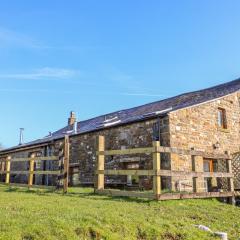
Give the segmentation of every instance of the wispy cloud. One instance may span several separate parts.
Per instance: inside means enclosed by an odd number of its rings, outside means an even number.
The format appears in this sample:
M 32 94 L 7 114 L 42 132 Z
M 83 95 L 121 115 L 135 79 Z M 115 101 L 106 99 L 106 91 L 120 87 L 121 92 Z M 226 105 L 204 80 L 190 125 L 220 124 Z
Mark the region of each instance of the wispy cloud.
M 121 71 L 115 68 L 111 68 L 109 73 L 106 73 L 107 79 L 108 77 L 109 82 L 121 88 L 131 92 L 141 88 L 139 79 L 136 77 L 132 75 Z
M 56 43 L 52 44 L 47 43 L 35 37 L 28 33 L 24 33 L 14 30 L 6 28 L 0 26 L 0 48 L 4 48 L 8 47 L 13 48 L 22 48 L 43 51 L 75 51 L 90 51 L 98 49 L 98 46 L 94 45 L 84 45 L 86 46 L 78 45 L 57 45 Z M 108 46 L 100 46 L 105 48 Z
M 153 88 L 149 88 L 149 86 L 148 81 L 144 81 L 141 76 L 137 76 L 137 75 L 122 71 L 119 69 L 115 67 L 111 66 L 104 66 L 102 71 L 105 76 L 106 82 L 105 84 L 107 84 L 113 88 L 119 90 L 119 92 L 111 92 L 108 94 L 120 95 L 138 97 L 164 98 L 169 97 L 170 95 L 159 93 Z
M 168 95 L 162 94 L 158 94 L 144 93 L 120 93 L 120 95 L 131 96 L 136 96 L 151 97 L 170 97 Z
M 78 90 L 66 89 L 65 90 L 61 89 L 47 89 L 31 88 L 33 89 L 27 88 L 0 88 L 0 92 L 11 93 L 30 93 L 49 94 L 55 93 L 74 94 L 78 94 L 79 92 Z M 113 95 L 116 96 L 124 96 L 143 97 L 149 97 L 165 98 L 170 96 L 162 94 L 140 93 L 131 93 L 105 92 L 95 92 L 94 95 L 113 96 Z M 91 91 L 86 90 L 83 94 L 82 92 L 81 95 L 86 95 L 93 94 L 93 92 Z
M 61 90 L 45 89 L 41 89 L 37 88 L 33 89 L 21 88 L 3 88 L 1 89 L 0 87 L 0 92 L 11 93 L 37 93 L 46 94 L 51 93 L 49 94 L 56 93 L 73 94 L 74 92 L 75 91 L 67 90 Z
M 16 31 L 15 31 L 0 27 L 0 47 L 13 46 L 29 48 L 38 48 L 36 49 L 42 48 L 40 49 L 48 48 L 48 46 L 46 46 L 39 41 L 33 38 L 26 34 L 20 33 Z
M 87 95 L 91 94 L 105 96 L 129 96 L 141 98 L 141 97 L 152 98 L 165 98 L 171 96 L 169 95 L 157 92 L 156 89 L 152 89 L 146 86 L 143 82 L 136 80 L 140 78 L 118 71 L 110 71 L 109 75 L 106 71 L 98 73 L 100 74 L 94 73 L 92 76 L 92 73 L 81 71 L 74 69 L 45 67 L 25 72 L 11 73 L 0 73 L 0 80 L 11 80 L 15 81 L 20 80 L 25 81 L 23 80 L 56 81 L 71 82 L 75 84 L 76 88 L 71 88 L 67 85 L 57 87 L 51 88 L 31 88 L 33 89 L 25 88 L 0 88 L 0 92 L 19 93 L 23 92 L 28 93 L 50 94 L 54 93 L 79 94 L 79 89 L 81 88 L 76 87 L 81 85 L 85 92 L 81 92 L 81 95 Z M 103 92 L 97 90 L 104 88 Z
M 26 89 L 10 88 L 0 88 L 0 92 L 13 93 L 23 93 L 21 92 L 28 93 L 28 92 L 31 93 L 33 92 L 46 93 L 50 91 L 46 89 Z
M 77 70 L 61 68 L 57 68 L 43 67 L 45 68 L 36 69 L 29 72 L 21 73 L 11 73 L 7 74 L 3 73 L 2 75 L 0 72 L 0 79 L 18 79 L 29 80 L 48 79 L 69 79 L 74 77 L 79 76 L 80 72 Z

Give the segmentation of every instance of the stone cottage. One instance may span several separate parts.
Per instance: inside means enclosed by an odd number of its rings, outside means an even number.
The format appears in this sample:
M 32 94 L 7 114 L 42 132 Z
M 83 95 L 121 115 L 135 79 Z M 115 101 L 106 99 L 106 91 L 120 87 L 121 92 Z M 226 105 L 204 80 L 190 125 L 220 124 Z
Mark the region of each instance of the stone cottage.
M 153 140 L 159 141 L 162 146 L 176 147 L 182 149 L 189 149 L 211 153 L 212 155 L 219 154 L 230 154 L 233 158 L 233 168 L 235 176 L 234 182 L 236 190 L 240 188 L 239 166 L 240 128 L 240 79 L 202 90 L 183 94 L 163 100 L 136 107 L 107 114 L 83 121 L 77 122 L 75 113 L 71 112 L 67 126 L 43 138 L 0 151 L 0 159 L 10 154 L 14 157 L 29 157 L 33 152 L 38 156 L 49 156 L 54 154 L 58 145 L 63 139 L 66 134 L 70 136 L 70 181 L 72 185 L 92 185 L 94 181 L 96 166 L 97 136 L 101 135 L 105 136 L 105 142 L 106 149 L 124 149 L 151 146 Z M 202 159 L 198 164 L 193 166 L 194 159 L 190 156 L 167 153 L 161 153 L 161 169 L 176 171 L 193 171 L 196 165 L 199 171 L 208 172 L 227 172 L 227 160 L 219 160 L 213 157 Z M 136 154 L 138 155 L 108 156 L 105 163 L 107 169 L 150 169 L 152 165 L 152 157 L 147 154 Z M 146 189 L 151 188 L 152 182 L 150 177 L 123 176 L 119 177 L 106 177 L 105 181 L 108 186 L 139 186 Z M 161 177 L 161 188 L 173 191 L 194 191 L 194 179 L 187 177 Z M 202 191 L 221 191 L 228 187 L 228 180 L 223 178 L 205 177 L 200 179 L 199 184 Z M 34 180 L 36 184 L 50 185 L 54 183 L 54 177 L 48 176 L 37 176 Z M 35 165 L 35 169 L 54 169 L 50 162 L 46 161 Z M 11 182 L 27 182 L 26 177 L 17 175 L 11 175 Z M 21 167 L 15 164 L 15 168 Z

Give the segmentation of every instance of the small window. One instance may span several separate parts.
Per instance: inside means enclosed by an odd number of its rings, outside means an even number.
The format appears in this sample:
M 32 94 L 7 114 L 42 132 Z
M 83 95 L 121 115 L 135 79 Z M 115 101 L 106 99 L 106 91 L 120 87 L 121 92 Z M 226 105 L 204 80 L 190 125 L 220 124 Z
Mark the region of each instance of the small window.
M 196 163 L 195 156 L 192 155 L 191 157 L 192 163 L 192 171 L 196 171 Z
M 220 128 L 227 129 L 227 123 L 226 114 L 226 110 L 222 108 L 218 108 L 218 125 Z
M 204 159 L 203 162 L 203 168 L 204 172 L 217 172 L 218 166 L 217 160 L 213 159 Z
M 160 136 L 159 138 L 160 133 L 159 126 L 159 122 L 155 122 L 154 124 L 153 122 L 153 128 L 152 126 L 153 132 L 153 141 L 160 141 Z
M 204 172 L 212 172 L 212 161 L 210 160 L 204 160 L 203 163 Z

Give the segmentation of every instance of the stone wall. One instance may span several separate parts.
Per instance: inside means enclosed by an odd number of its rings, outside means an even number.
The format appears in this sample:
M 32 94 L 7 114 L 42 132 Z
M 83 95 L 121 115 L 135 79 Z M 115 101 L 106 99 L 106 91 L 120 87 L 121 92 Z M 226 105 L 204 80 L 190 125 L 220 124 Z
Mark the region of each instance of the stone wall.
M 70 139 L 71 146 L 70 155 L 71 163 L 79 163 L 79 171 L 80 169 L 79 180 L 79 184 L 94 184 L 94 174 L 96 167 L 97 136 L 101 135 L 105 136 L 105 148 L 109 150 L 143 147 L 151 147 L 155 135 L 153 131 L 155 124 L 158 123 L 158 119 L 154 119 L 146 121 L 135 123 L 107 129 L 96 132 L 88 133 L 75 136 Z M 112 156 L 106 157 L 105 169 L 126 169 L 128 164 L 139 166 L 140 169 L 152 169 L 152 154 L 138 154 L 136 155 Z M 162 145 L 169 146 L 168 116 L 159 120 L 160 122 L 160 138 Z M 114 183 L 127 182 L 127 177 L 106 177 L 106 183 Z M 164 162 L 164 158 L 162 158 L 162 165 L 170 165 Z M 150 181 L 150 180 L 142 177 L 141 181 Z
M 239 133 L 240 129 L 239 124 L 240 116 L 239 93 L 235 93 L 216 100 L 188 108 L 178 110 L 170 113 L 169 118 L 170 144 L 173 147 L 199 150 L 212 153 L 224 153 L 229 150 L 232 153 L 239 151 L 240 141 L 240 135 Z M 192 160 L 190 156 L 181 156 L 178 158 L 172 158 L 171 170 L 178 170 L 191 171 L 192 167 Z M 223 108 L 226 110 L 227 124 L 227 129 L 223 129 L 218 126 L 218 108 Z M 226 166 L 226 161 L 218 163 L 218 171 L 227 171 Z M 176 178 L 171 180 L 174 182 L 180 180 Z M 184 179 L 190 183 L 193 179 Z M 190 186 L 186 191 L 191 191 L 192 187 Z
M 170 141 L 169 134 L 169 130 L 168 116 L 158 119 L 154 119 L 111 128 L 89 133 L 82 134 L 70 137 L 70 166 L 76 166 L 69 171 L 75 176 L 71 176 L 71 185 L 80 185 L 93 184 L 95 175 L 96 163 L 97 140 L 99 135 L 105 136 L 105 145 L 106 149 L 122 149 L 144 147 L 151 147 L 153 140 L 160 140 L 162 145 L 169 146 Z M 106 157 L 106 169 L 128 169 L 132 167 L 143 169 L 152 169 L 152 154 L 137 154 L 135 155 L 113 156 Z M 38 148 L 37 147 L 30 150 L 26 150 L 13 153 L 10 154 L 12 158 L 26 157 L 27 159 L 32 153 L 37 154 L 38 157 L 48 155 L 46 147 Z M 47 181 L 49 185 L 56 183 L 56 179 L 50 176 L 46 177 L 42 175 L 36 175 L 34 179 L 34 184 L 46 184 Z M 127 176 L 117 177 L 106 177 L 106 184 L 121 184 L 127 182 Z M 40 161 L 36 163 L 36 170 L 56 170 L 58 165 L 49 163 L 47 167 L 43 165 L 47 161 Z M 20 162 L 18 163 L 12 163 L 11 170 L 29 170 L 29 162 Z M 11 175 L 11 182 L 27 183 L 28 179 L 28 175 L 21 175 Z M 63 142 L 63 140 L 58 140 L 54 143 L 47 147 L 52 150 L 50 154 L 57 155 L 59 147 Z M 135 179 L 140 185 L 146 183 L 151 189 L 152 185 L 151 177 L 140 177 L 139 179 Z M 170 169 L 169 156 L 162 155 L 161 164 L 163 168 Z M 160 126 L 160 138 L 159 136 L 159 132 L 156 127 Z

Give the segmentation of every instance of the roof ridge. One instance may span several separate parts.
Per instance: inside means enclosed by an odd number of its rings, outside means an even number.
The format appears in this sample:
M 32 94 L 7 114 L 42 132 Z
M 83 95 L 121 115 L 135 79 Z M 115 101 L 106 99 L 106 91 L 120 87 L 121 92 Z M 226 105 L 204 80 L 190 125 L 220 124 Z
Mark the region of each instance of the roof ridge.
M 133 107 L 127 108 L 120 110 L 104 114 L 98 115 L 98 116 L 87 119 L 80 121 L 78 121 L 78 123 L 82 123 L 88 121 L 98 118 L 117 113 L 129 110 L 131 110 L 139 108 L 146 106 L 151 105 L 155 103 L 159 103 L 164 101 L 169 100 L 180 97 L 186 95 L 200 92 L 217 88 L 225 86 L 233 83 L 239 81 L 240 83 L 240 78 L 237 78 L 237 79 L 227 82 L 220 84 L 205 88 L 198 90 L 191 91 L 182 93 L 171 97 L 162 99 L 157 101 L 155 101 L 148 103 Z

